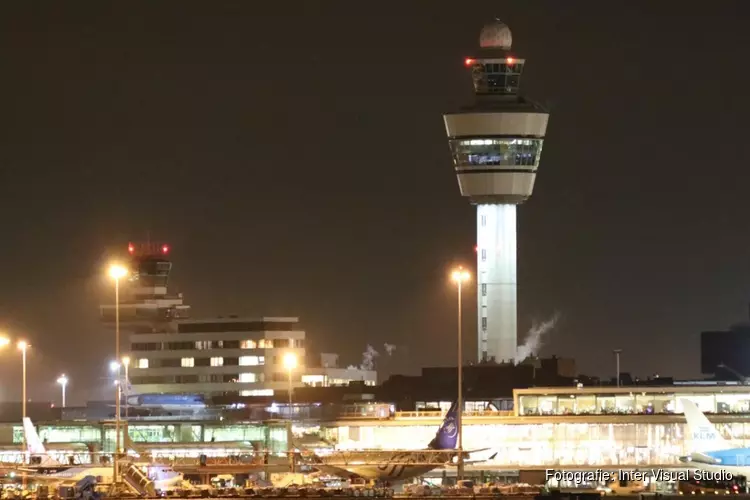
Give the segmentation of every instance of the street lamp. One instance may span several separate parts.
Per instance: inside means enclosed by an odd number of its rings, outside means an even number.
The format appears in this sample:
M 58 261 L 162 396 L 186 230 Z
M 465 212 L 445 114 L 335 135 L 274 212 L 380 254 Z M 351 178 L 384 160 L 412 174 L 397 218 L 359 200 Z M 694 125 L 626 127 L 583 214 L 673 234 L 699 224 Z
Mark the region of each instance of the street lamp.
M 62 393 L 62 408 L 65 408 L 66 404 L 66 387 L 68 382 L 68 378 L 63 374 L 57 379 L 57 383 L 61 385 Z
M 620 355 L 622 351 L 622 349 L 614 349 L 613 352 L 615 354 L 616 362 L 616 386 L 620 388 Z
M 124 379 L 124 389 L 125 419 L 127 422 L 128 418 L 128 412 L 129 406 L 128 408 L 129 385 L 129 368 L 130 360 L 129 356 L 124 356 L 122 359 L 122 364 L 125 368 Z
M 469 272 L 460 267 L 452 272 L 451 277 L 454 282 L 457 286 L 458 306 L 458 328 L 457 332 L 458 338 L 458 363 L 457 367 L 458 379 L 458 396 L 457 401 L 458 409 L 457 416 L 458 438 L 458 452 L 457 475 L 457 480 L 463 480 L 464 466 L 462 440 L 463 435 L 462 428 L 463 401 L 462 396 L 462 370 L 463 366 L 462 345 L 462 291 L 463 283 L 468 282 L 471 276 Z
M 8 346 L 10 343 L 10 339 L 6 337 L 0 337 L 0 348 Z
M 293 441 L 292 424 L 293 409 L 292 404 L 292 393 L 293 389 L 292 380 L 292 373 L 298 364 L 298 359 L 296 354 L 292 352 L 287 352 L 283 358 L 283 365 L 288 371 L 288 377 L 289 385 L 288 389 L 289 405 L 289 418 L 287 421 L 287 438 L 289 451 L 290 471 L 293 473 L 295 469 L 293 448 L 292 439 Z
M 114 264 L 109 267 L 108 273 L 110 278 L 114 280 L 115 288 L 115 359 L 120 360 L 120 331 L 119 308 L 119 286 L 120 280 L 129 274 L 126 268 L 118 264 Z M 115 434 L 115 451 L 113 463 L 114 473 L 113 480 L 114 484 L 118 482 L 118 462 L 117 458 L 120 452 L 120 395 L 119 372 L 119 363 L 115 362 L 117 365 L 117 378 L 118 382 L 115 391 L 116 402 L 115 407 Z
M 26 404 L 27 400 L 26 393 L 26 353 L 29 346 L 26 341 L 21 340 L 17 344 L 18 349 L 21 350 L 22 356 L 22 422 L 24 422 L 27 416 L 26 409 Z M 28 456 L 28 452 L 25 434 L 24 432 L 23 441 L 23 448 L 25 451 L 24 457 Z
M 288 371 L 289 391 L 289 407 L 291 413 L 292 403 L 292 392 L 293 388 L 292 383 L 292 372 L 297 366 L 298 362 L 297 355 L 291 352 L 284 354 L 283 361 L 283 365 Z
M 25 419 L 27 415 L 26 412 L 26 372 L 27 374 L 26 365 L 26 353 L 29 346 L 28 343 L 22 340 L 17 343 L 17 347 L 22 353 L 22 418 Z

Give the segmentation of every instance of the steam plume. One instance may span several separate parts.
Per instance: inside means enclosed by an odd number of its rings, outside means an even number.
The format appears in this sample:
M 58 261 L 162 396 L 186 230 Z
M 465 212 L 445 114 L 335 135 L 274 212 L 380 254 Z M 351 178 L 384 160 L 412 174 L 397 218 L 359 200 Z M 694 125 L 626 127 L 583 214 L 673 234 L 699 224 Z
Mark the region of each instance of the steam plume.
M 366 370 L 374 370 L 374 360 L 379 354 L 372 346 L 368 344 L 365 351 L 362 354 L 362 362 L 359 369 Z
M 531 328 L 528 332 L 524 344 L 517 349 L 517 353 L 514 359 L 514 364 L 519 364 L 529 357 L 537 353 L 542 344 L 542 336 L 555 327 L 560 317 L 559 313 L 555 313 L 553 317 L 541 323 L 533 322 Z
M 387 355 L 390 356 L 391 356 L 396 349 L 396 345 L 387 343 L 384 343 L 384 349 Z

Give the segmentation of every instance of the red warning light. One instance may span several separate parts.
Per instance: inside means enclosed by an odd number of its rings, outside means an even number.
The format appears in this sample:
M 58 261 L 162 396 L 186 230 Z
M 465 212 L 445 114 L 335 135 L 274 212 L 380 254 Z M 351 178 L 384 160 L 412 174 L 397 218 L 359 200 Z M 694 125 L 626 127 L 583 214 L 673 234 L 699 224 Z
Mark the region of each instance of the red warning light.
M 472 58 L 466 58 L 465 61 L 465 66 L 469 67 L 475 64 L 476 60 Z
M 135 252 L 135 248 L 133 244 L 134 243 L 129 243 L 128 246 L 128 251 L 131 255 L 132 254 Z
M 513 65 L 515 63 L 515 59 L 512 57 L 508 57 L 506 60 L 506 64 L 511 65 Z
M 167 254 L 169 251 L 169 246 L 165 244 L 166 245 L 162 245 L 161 250 L 163 254 Z
M 478 251 L 478 246 L 476 245 L 475 244 L 474 249 L 475 253 L 479 252 Z

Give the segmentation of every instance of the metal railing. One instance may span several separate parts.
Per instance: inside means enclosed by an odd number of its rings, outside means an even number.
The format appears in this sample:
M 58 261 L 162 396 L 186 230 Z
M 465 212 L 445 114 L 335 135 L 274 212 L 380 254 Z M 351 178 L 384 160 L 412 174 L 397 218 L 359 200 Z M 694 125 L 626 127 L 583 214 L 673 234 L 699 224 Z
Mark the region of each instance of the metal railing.
M 422 410 L 420 411 L 407 411 L 395 412 L 394 417 L 396 420 L 403 419 L 417 419 L 440 418 L 445 416 L 446 412 L 438 410 Z M 507 417 L 511 417 L 515 416 L 514 411 L 500 410 L 474 410 L 472 411 L 464 411 L 462 415 L 464 417 L 485 417 L 490 418 Z

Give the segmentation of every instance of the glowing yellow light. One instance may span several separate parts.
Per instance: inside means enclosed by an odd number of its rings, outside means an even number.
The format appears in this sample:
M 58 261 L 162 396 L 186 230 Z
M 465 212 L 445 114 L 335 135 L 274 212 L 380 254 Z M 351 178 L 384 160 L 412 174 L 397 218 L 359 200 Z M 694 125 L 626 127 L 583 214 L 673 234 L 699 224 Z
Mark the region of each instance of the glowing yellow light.
M 57 379 L 57 383 L 64 386 L 68 383 L 68 378 L 63 374 Z
M 122 359 L 122 361 L 123 365 L 127 367 L 130 363 L 130 359 L 128 356 L 124 356 Z
M 108 274 L 113 279 L 118 280 L 126 276 L 129 273 L 125 267 L 115 264 L 114 264 L 109 267 Z
M 462 268 L 458 268 L 458 269 L 453 271 L 451 275 L 452 280 L 457 283 L 461 283 L 468 282 L 471 277 L 470 273 Z
M 283 364 L 286 369 L 291 370 L 297 367 L 298 360 L 296 354 L 289 352 L 291 353 L 286 353 L 283 358 Z
M 9 345 L 10 343 L 10 339 L 6 337 L 0 337 L 0 347 L 5 347 Z
M 18 350 L 25 351 L 28 347 L 28 343 L 25 341 L 22 340 L 17 343 Z

